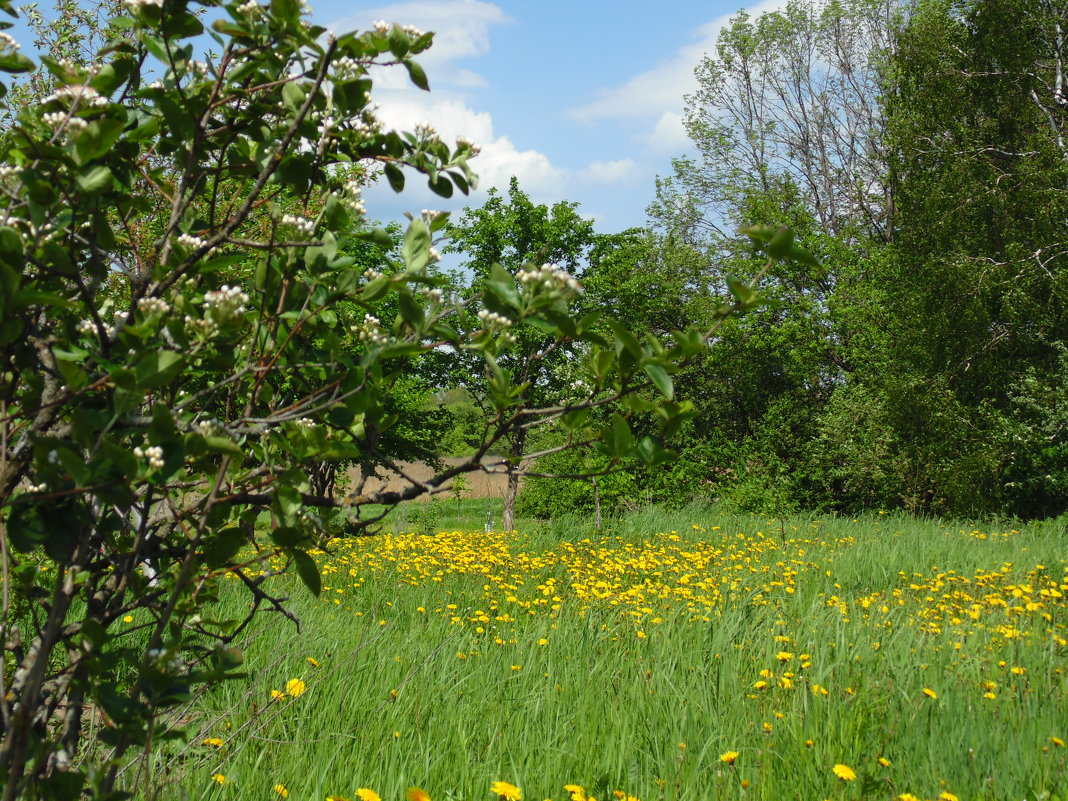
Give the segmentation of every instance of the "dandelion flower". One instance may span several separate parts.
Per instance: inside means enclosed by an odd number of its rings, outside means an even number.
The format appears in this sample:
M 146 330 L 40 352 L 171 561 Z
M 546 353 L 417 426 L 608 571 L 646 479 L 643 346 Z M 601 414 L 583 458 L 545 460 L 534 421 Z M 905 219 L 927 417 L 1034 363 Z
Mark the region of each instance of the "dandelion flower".
M 227 781 L 226 777 L 220 773 L 214 773 L 211 777 L 212 781 L 221 786 Z
M 891 763 L 889 759 L 881 756 L 877 760 L 879 764 L 883 767 L 889 767 Z
M 315 658 L 311 657 L 307 657 L 307 661 L 311 666 L 315 668 L 319 668 L 320 664 Z
M 134 619 L 132 615 L 126 615 L 122 620 L 126 623 L 131 623 L 135 620 Z
M 490 792 L 502 799 L 506 801 L 521 801 L 522 796 L 520 789 L 516 786 L 507 782 L 501 781 L 494 781 L 490 787 Z
M 720 755 L 719 760 L 728 765 L 733 765 L 739 756 L 739 752 L 735 751 L 727 751 Z
M 899 801 L 921 801 L 918 797 L 910 793 L 902 793 L 897 797 Z
M 832 769 L 834 774 L 842 781 L 852 781 L 856 779 L 856 773 L 848 766 L 840 763 L 834 765 Z
M 342 796 L 336 795 L 329 795 L 326 797 L 326 801 L 348 801 L 348 799 Z
M 290 679 L 286 684 L 286 694 L 294 698 L 298 697 L 306 691 L 306 683 L 300 679 Z
M 279 797 L 284 799 L 288 798 L 289 794 L 288 790 L 283 784 L 279 783 L 279 784 L 274 785 L 273 790 Z
M 1065 741 L 1057 736 L 1050 737 L 1050 741 L 1054 746 L 1059 747 L 1065 747 Z
M 409 787 L 405 793 L 406 801 L 431 801 L 429 793 L 423 789 L 418 787 Z
M 955 795 L 947 791 L 943 791 L 939 796 L 940 801 L 959 801 L 959 798 Z
M 924 695 L 932 699 L 937 699 L 938 697 L 937 693 L 933 689 L 925 687 L 922 691 Z
M 366 788 L 359 788 L 356 792 L 356 797 L 362 801 L 381 801 L 379 794 L 372 789 Z
M 224 743 L 220 738 L 212 737 L 211 738 L 207 738 L 202 741 L 202 745 L 209 746 L 216 748 L 222 747 Z

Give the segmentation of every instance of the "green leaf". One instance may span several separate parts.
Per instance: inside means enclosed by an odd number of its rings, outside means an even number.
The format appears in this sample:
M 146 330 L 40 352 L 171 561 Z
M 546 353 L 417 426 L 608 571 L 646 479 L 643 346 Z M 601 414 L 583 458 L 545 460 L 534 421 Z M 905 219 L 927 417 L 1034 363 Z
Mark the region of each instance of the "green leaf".
M 431 239 L 429 229 L 420 217 L 411 222 L 406 233 L 403 244 L 401 254 L 403 260 L 408 269 L 422 272 L 430 262 Z
M 630 331 L 618 321 L 611 319 L 607 321 L 616 338 L 616 352 L 619 354 L 625 351 L 636 359 L 641 359 L 644 355 L 643 349 L 638 341 Z
M 99 157 L 110 151 L 121 135 L 126 122 L 110 118 L 104 118 L 89 123 L 85 129 L 78 133 L 74 141 L 74 158 L 77 163 L 82 164 Z
M 661 365 L 656 363 L 650 363 L 643 366 L 643 369 L 663 396 L 669 400 L 673 399 L 673 382 L 672 378 L 665 368 Z
M 208 538 L 204 544 L 205 562 L 209 568 L 214 569 L 230 564 L 234 557 L 241 549 L 246 541 L 245 533 L 240 527 L 235 526 L 224 529 Z
M 294 81 L 285 84 L 282 89 L 282 100 L 285 107 L 292 112 L 296 112 L 304 102 L 306 96 L 304 91 L 300 84 Z
M 608 439 L 610 447 L 613 453 L 618 456 L 624 456 L 629 454 L 633 448 L 633 437 L 629 425 L 625 419 L 617 413 L 613 415 L 611 428 Z
M 383 170 L 392 189 L 398 193 L 403 190 L 405 182 L 405 177 L 401 169 L 391 163 L 384 163 Z
M 163 386 L 174 380 L 178 375 L 184 363 L 184 357 L 177 352 L 166 350 L 160 350 L 144 354 L 138 361 L 135 367 L 135 371 L 138 382 L 141 386 L 151 388 Z
M 404 64 L 409 74 L 410 79 L 414 85 L 425 91 L 430 91 L 430 89 L 425 71 L 418 63 L 407 59 Z
M 114 177 L 109 167 L 102 165 L 97 165 L 79 174 L 76 178 L 76 184 L 82 193 L 89 196 L 99 194 L 111 186 Z
M 726 282 L 729 290 L 736 300 L 741 306 L 746 308 L 755 304 L 758 299 L 758 295 L 753 288 L 733 275 L 726 275 Z
M 303 582 L 316 598 L 320 595 L 322 587 L 320 574 L 317 566 L 314 560 L 306 553 L 302 551 L 293 551 L 292 555 L 298 574 Z
M 0 53 L 0 71 L 11 73 L 27 73 L 32 72 L 37 68 L 33 61 L 21 53 L 10 48 L 5 47 L 4 51 Z

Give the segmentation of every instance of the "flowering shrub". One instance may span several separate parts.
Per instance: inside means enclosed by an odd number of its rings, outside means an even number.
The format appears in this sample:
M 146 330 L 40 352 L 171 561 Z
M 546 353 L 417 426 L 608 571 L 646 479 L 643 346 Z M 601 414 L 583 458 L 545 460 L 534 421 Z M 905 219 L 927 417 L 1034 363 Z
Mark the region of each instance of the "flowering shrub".
M 482 467 L 482 457 L 510 431 L 554 420 L 574 431 L 573 442 L 598 442 L 607 456 L 656 463 L 670 456 L 651 437 L 635 441 L 623 407 L 602 430 L 585 429 L 583 413 L 655 387 L 661 401 L 642 403 L 670 430 L 687 410 L 672 398 L 671 371 L 704 345 L 708 332 L 680 332 L 669 346 L 619 328 L 613 338 L 596 333 L 594 316 L 576 319 L 567 312 L 578 282 L 557 268 L 529 268 L 516 277 L 498 268 L 476 302 L 483 310 L 466 329 L 433 268 L 446 215 L 428 211 L 410 221 L 398 261 L 365 269 L 352 253 L 360 244 L 389 242 L 364 223 L 360 187 L 376 169 L 398 192 L 415 170 L 443 197 L 474 186 L 472 142 L 445 143 L 429 125 L 410 132 L 386 130 L 375 117 L 369 70 L 376 65 L 399 65 L 424 90 L 428 80 L 414 58 L 430 46 L 433 35 L 393 24 L 338 36 L 311 24 L 296 0 L 236 3 L 130 0 L 112 26 L 120 34 L 90 63 L 41 57 L 50 93 L 6 110 L 10 123 L 0 134 L 0 509 L 5 661 L 0 677 L 0 766 L 5 798 L 115 797 L 118 772 L 159 735 L 159 711 L 188 699 L 195 688 L 236 674 L 242 655 L 230 645 L 262 608 L 287 614 L 267 579 L 292 566 L 313 593 L 321 589 L 318 568 L 308 553 L 340 517 L 355 531 L 367 530 L 389 508 Z M 490 397 L 482 442 L 470 459 L 398 491 L 370 491 L 360 482 L 343 498 L 315 488 L 312 478 L 325 465 L 393 466 L 391 396 L 428 351 L 474 353 L 485 362 Z M 527 408 L 496 356 L 517 344 L 507 329 L 524 319 L 582 347 L 584 396 L 550 408 Z M 241 619 L 217 619 L 210 609 L 219 577 L 229 574 L 244 582 L 250 609 Z M 0 45 L 0 70 L 18 73 L 37 69 L 6 34 Z M 750 287 L 741 286 L 723 316 L 754 302 Z M 215 56 L 194 60 L 197 37 L 210 37 Z M 770 250 L 782 245 L 781 233 L 754 231 Z M 513 353 L 513 364 L 540 356 Z

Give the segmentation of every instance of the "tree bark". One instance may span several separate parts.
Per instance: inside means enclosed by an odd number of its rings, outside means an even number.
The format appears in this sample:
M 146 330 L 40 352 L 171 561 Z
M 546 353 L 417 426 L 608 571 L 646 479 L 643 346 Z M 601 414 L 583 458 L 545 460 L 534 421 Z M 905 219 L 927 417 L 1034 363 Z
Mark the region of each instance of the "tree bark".
M 515 530 L 514 510 L 519 487 L 519 473 L 525 448 L 526 429 L 518 429 L 511 441 L 508 479 L 504 501 L 502 528 L 505 532 Z

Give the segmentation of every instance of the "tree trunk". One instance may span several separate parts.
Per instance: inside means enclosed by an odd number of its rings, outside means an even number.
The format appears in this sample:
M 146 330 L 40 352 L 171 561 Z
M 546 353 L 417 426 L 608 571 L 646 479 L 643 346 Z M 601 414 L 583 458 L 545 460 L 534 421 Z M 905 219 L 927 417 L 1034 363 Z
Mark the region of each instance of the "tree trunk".
M 509 468 L 508 479 L 504 501 L 502 528 L 505 531 L 512 531 L 515 527 L 514 510 L 519 487 L 519 469 L 521 465 L 525 446 L 526 429 L 519 429 L 512 440 L 509 456 Z

